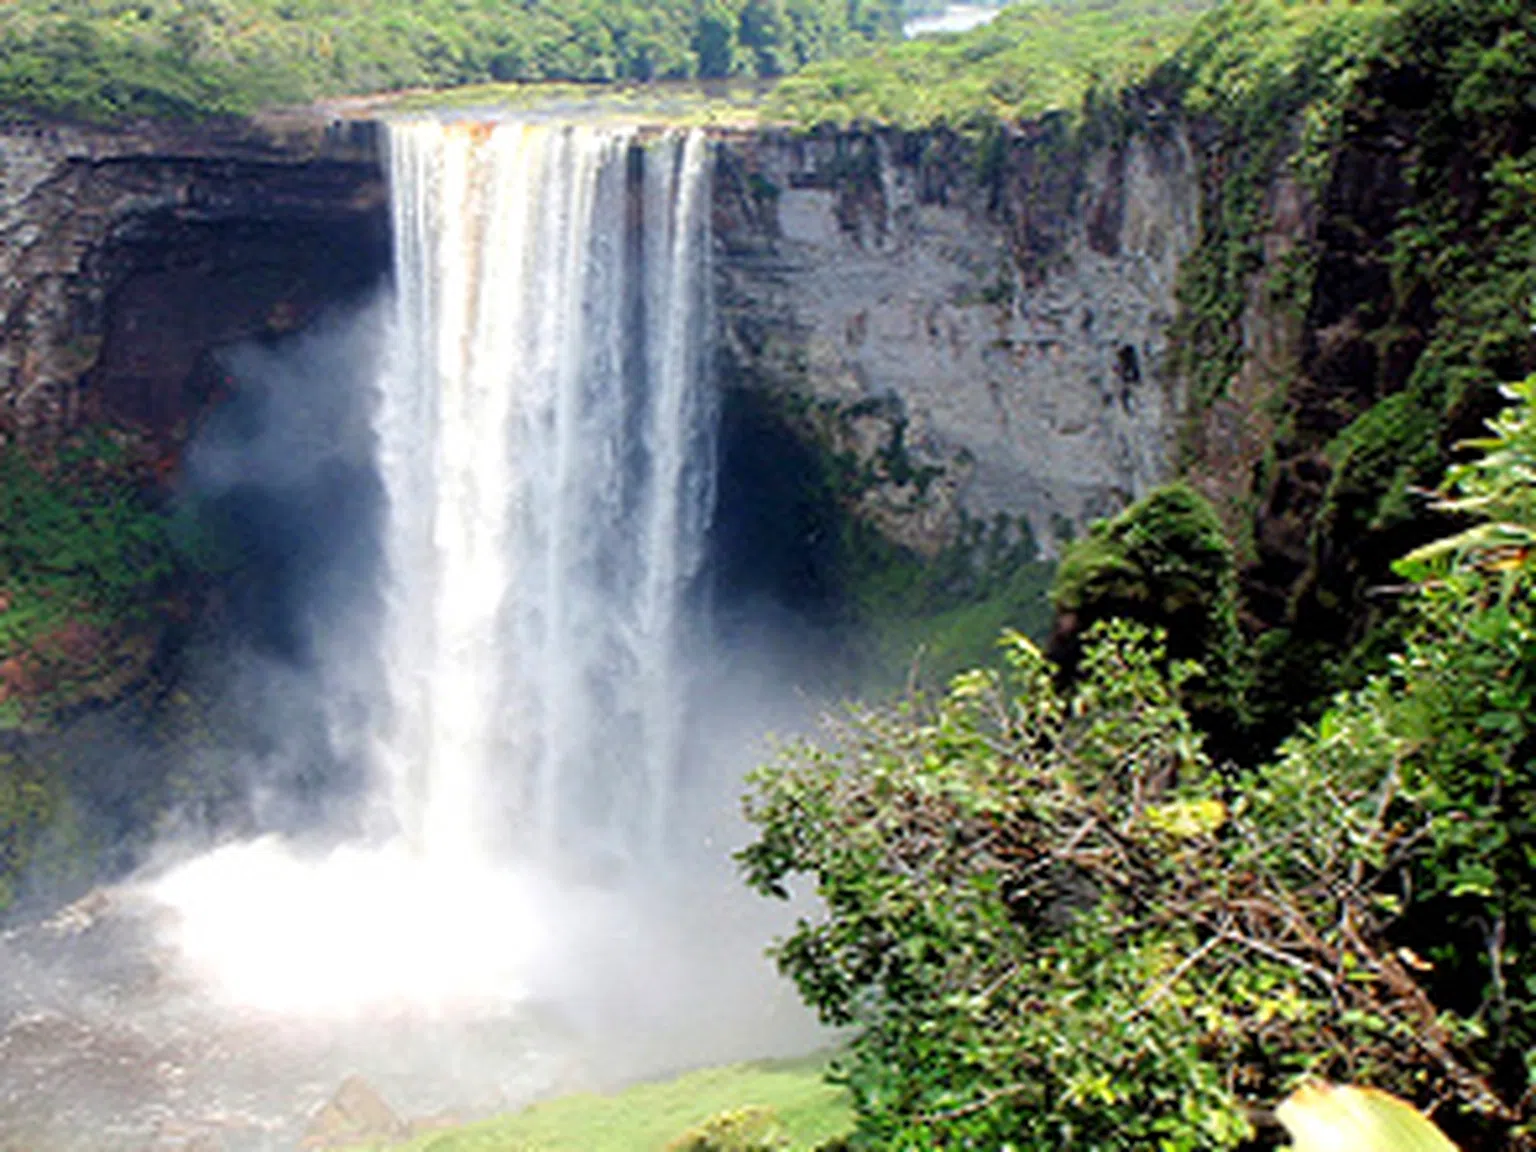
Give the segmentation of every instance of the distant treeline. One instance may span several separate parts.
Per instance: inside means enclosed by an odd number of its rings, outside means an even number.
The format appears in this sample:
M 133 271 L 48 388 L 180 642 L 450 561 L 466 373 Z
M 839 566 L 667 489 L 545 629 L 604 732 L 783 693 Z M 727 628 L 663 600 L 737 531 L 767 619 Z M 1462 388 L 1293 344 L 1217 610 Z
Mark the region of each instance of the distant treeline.
M 767 102 L 767 114 L 809 127 L 818 124 L 864 122 L 922 127 L 941 123 L 959 127 L 1027 119 L 1052 109 L 1076 109 L 1090 90 L 1112 93 L 1144 78 L 1176 50 L 1214 0 L 1016 0 L 987 25 L 962 34 L 927 37 L 814 64 L 780 84 Z
M 339 94 L 500 80 L 645 80 L 780 74 L 812 61 L 900 34 L 901 0 L 266 0 L 15 0 L 0 4 L 0 107 L 100 121 L 143 115 L 194 117 L 231 113 Z

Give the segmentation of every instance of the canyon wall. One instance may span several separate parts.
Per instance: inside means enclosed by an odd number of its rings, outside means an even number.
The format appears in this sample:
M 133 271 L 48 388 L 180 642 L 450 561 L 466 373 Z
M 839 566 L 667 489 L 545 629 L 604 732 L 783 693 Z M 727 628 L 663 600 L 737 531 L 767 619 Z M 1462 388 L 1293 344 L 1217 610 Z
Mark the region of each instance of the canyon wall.
M 1119 131 L 1086 143 L 1052 120 L 979 143 L 940 132 L 722 132 L 717 140 L 714 216 L 720 364 L 725 386 L 756 390 L 782 402 L 799 429 L 850 463 L 852 509 L 894 540 L 929 555 L 953 540 L 965 519 L 1023 518 L 1047 549 L 1061 531 L 1114 510 L 1166 476 L 1181 397 L 1162 371 L 1179 262 L 1198 237 L 1198 176 L 1188 137 L 1176 120 L 1143 107 Z M 97 420 L 143 430 L 162 451 L 172 453 L 220 387 L 212 350 L 237 340 L 297 330 L 324 307 L 381 283 L 389 265 L 385 193 L 375 124 L 299 117 L 242 124 L 105 131 L 65 125 L 0 127 L 0 432 L 36 437 Z
M 854 465 L 856 510 L 896 541 L 930 556 L 954 540 L 964 520 L 1022 517 L 1047 550 L 1062 532 L 1114 511 L 1168 476 L 1182 398 L 1163 368 L 1180 261 L 1199 238 L 1200 174 L 1183 125 L 1147 105 L 1110 133 L 1073 135 L 1061 120 L 1049 120 L 980 142 L 940 132 L 761 133 L 725 141 L 716 172 L 716 233 L 722 369 L 728 383 L 798 399 L 801 422 Z
M 174 450 L 220 383 L 208 353 L 236 340 L 299 329 L 325 305 L 356 295 L 381 279 L 388 267 L 387 207 L 374 125 L 296 119 L 181 127 L 159 124 L 112 130 L 57 124 L 0 124 L 0 433 L 44 440 L 79 425 L 103 421 L 147 434 L 160 449 Z

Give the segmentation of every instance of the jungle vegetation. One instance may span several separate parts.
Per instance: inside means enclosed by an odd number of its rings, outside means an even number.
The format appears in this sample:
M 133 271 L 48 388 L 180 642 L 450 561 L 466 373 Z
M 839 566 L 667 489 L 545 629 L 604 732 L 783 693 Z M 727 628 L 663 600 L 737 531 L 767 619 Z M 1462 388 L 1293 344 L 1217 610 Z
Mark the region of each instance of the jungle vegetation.
M 1268 398 L 1275 439 L 1243 502 L 1216 508 L 1190 483 L 1160 489 L 1067 547 L 1053 591 L 1058 633 L 1048 653 L 1015 631 L 1003 634 L 1002 665 L 959 674 L 945 690 L 852 709 L 757 772 L 746 805 L 758 837 L 740 856 L 749 883 L 768 896 L 809 877 L 825 907 L 777 944 L 777 961 L 810 1005 L 856 1037 L 836 1074 L 855 1099 L 854 1148 L 1271 1148 L 1281 1141 L 1270 1108 L 1312 1076 L 1384 1087 L 1430 1110 L 1463 1151 L 1536 1147 L 1536 736 L 1532 729 L 1536 556 L 1536 376 L 1536 341 L 1536 11 L 1512 0 L 1331 4 L 1238 0 L 1195 20 L 1174 50 L 1145 71 L 1143 92 L 1195 114 L 1205 182 L 1201 242 L 1183 269 L 1173 368 L 1192 388 L 1184 468 L 1199 472 L 1203 415 L 1229 395 L 1249 353 L 1243 327 L 1255 294 L 1304 333 L 1302 353 Z M 971 37 L 811 68 L 791 86 L 805 124 L 888 114 L 899 122 L 982 128 L 1012 114 L 990 99 L 948 104 L 902 88 L 898 61 L 963 52 Z M 1283 179 L 1314 196 L 1323 224 L 1280 266 L 1266 264 L 1269 192 Z M 1060 99 L 1068 120 L 1113 138 L 1121 108 L 1090 73 Z M 1258 537 L 1266 517 L 1295 531 L 1287 572 Z M 1360 336 L 1347 362 L 1329 354 Z
M 900 34 L 900 6 L 891 0 L 550 0 L 504 3 L 499 0 L 251 0 L 15 0 L 0 7 L 0 108 L 99 121 L 139 116 L 202 117 L 305 102 L 322 96 L 499 81 L 546 80 L 617 81 L 779 75 L 811 60 Z
M 1536 589 L 1536 376 L 1505 391 L 1510 404 L 1468 461 L 1449 470 L 1439 507 L 1469 527 L 1403 558 L 1398 573 L 1409 584 L 1404 641 L 1390 663 L 1251 769 L 1214 759 L 1188 705 L 1205 671 L 1171 655 L 1163 630 L 1112 618 L 1091 627 L 1075 673 L 1067 680 L 1018 632 L 1003 635 L 1005 667 L 960 674 L 943 694 L 854 710 L 755 773 L 746 808 L 758 836 L 739 856 L 754 889 L 782 897 L 794 875 L 811 875 L 826 908 L 777 944 L 778 964 L 827 1022 L 855 1029 L 838 1075 L 855 1100 L 854 1148 L 1202 1149 L 1243 1146 L 1291 1084 L 1310 1075 L 1373 1084 L 1430 1105 L 1463 1149 L 1536 1146 Z
M 908 41 L 809 65 L 780 83 L 765 102 L 765 115 L 805 126 L 862 122 L 913 128 L 940 125 L 974 128 L 1030 118 L 1052 110 L 1078 111 L 1090 90 L 1108 94 L 1143 79 L 1179 45 L 1211 0 L 1022 0 L 1005 8 L 991 23 L 967 33 Z

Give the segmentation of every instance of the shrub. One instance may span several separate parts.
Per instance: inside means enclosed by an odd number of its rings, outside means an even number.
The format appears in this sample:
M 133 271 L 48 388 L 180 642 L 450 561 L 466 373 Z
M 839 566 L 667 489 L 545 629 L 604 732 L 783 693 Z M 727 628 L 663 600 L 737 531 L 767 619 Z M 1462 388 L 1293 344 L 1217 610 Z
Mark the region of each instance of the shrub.
M 856 1028 L 842 1075 L 856 1102 L 855 1147 L 1232 1148 L 1249 1135 L 1251 1115 L 1303 1074 L 1370 1083 L 1430 1105 L 1464 1149 L 1536 1147 L 1536 860 L 1536 377 L 1506 392 L 1514 401 L 1475 460 L 1450 472 L 1444 508 L 1483 523 L 1407 560 L 1402 572 L 1421 581 L 1403 648 L 1391 665 L 1285 744 L 1270 764 L 1215 773 L 1181 699 L 1195 666 L 1169 658 L 1157 633 L 1123 620 L 1090 628 L 1077 677 L 1064 689 L 1041 654 L 1018 635 L 1005 636 L 1008 671 L 963 673 L 944 697 L 856 711 L 753 774 L 746 810 L 758 836 L 739 856 L 749 883 L 763 894 L 786 895 L 792 875 L 813 876 L 825 914 L 804 920 L 775 948 L 778 964 L 827 1022 Z M 1091 570 L 1128 580 L 1114 555 Z
M 1113 618 L 1133 619 L 1166 632 L 1173 656 L 1198 661 L 1202 670 L 1190 685 L 1191 702 L 1206 722 L 1231 726 L 1240 712 L 1243 692 L 1233 556 L 1221 524 L 1209 502 L 1185 484 L 1177 483 L 1156 489 L 1109 520 L 1100 522 L 1065 551 L 1050 595 L 1058 614 L 1058 637 L 1052 654 L 1070 667 L 1077 660 L 1078 638 L 1096 622 Z
M 667 1152 L 783 1152 L 789 1145 L 783 1126 L 773 1109 L 753 1106 L 728 1110 L 710 1117 L 668 1144 Z

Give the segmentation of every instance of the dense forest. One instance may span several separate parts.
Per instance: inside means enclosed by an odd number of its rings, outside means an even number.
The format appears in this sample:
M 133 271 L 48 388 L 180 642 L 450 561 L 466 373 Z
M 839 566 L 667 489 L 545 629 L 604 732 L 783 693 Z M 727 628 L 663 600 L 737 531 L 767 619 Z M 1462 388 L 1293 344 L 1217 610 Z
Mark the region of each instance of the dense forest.
M 1007 6 L 991 24 L 963 35 L 930 37 L 878 48 L 856 56 L 831 59 L 800 70 L 779 84 L 766 102 L 767 114 L 806 126 L 863 122 L 912 127 L 937 126 L 974 127 L 1020 120 L 1052 110 L 1078 111 L 1090 91 L 1107 96 L 1144 77 L 1187 36 L 1198 14 L 1211 6 L 1209 0 L 1041 0 Z
M 489 81 L 550 80 L 613 81 L 779 75 L 806 62 L 899 34 L 900 5 L 880 0 L 670 0 L 645 4 L 616 0 L 557 0 L 553 2 L 340 0 L 18 0 L 0 7 L 0 106 L 95 120 L 144 115 L 187 117 L 246 113 L 266 105 L 302 103 L 320 96 Z

